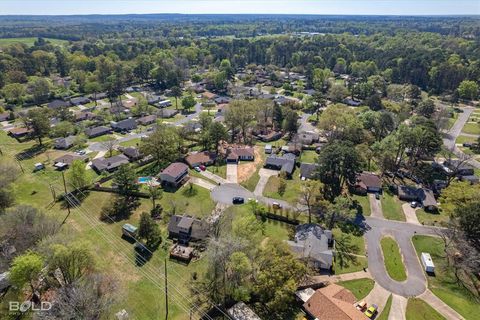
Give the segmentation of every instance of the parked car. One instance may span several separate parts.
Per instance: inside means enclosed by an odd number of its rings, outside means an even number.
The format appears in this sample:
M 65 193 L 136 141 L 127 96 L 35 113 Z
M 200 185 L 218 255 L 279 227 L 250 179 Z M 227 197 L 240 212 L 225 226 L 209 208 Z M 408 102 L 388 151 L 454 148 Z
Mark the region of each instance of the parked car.
M 282 205 L 281 204 L 277 202 L 273 202 L 272 205 L 274 209 L 278 209 L 282 208 Z
M 194 166 L 194 170 L 198 172 L 202 172 L 201 171 L 200 167 L 196 166 L 195 168 Z
M 380 200 L 380 195 L 377 191 L 377 193 L 375 193 L 375 198 L 378 200 Z
M 378 306 L 374 304 L 372 304 L 364 313 L 368 318 L 372 318 L 377 312 L 378 308 Z
M 234 204 L 243 204 L 244 202 L 244 198 L 242 197 L 233 197 L 232 202 Z
M 86 153 L 86 151 L 84 150 L 81 150 L 74 152 L 79 155 L 85 155 Z
M 206 166 L 205 165 L 201 165 L 198 167 L 202 170 L 200 171 L 205 171 L 206 170 Z
M 412 201 L 410 204 L 411 208 L 416 208 L 418 205 L 419 204 L 415 201 Z
M 365 300 L 360 301 L 359 303 L 357 303 L 356 307 L 358 310 L 363 312 L 366 308 L 367 306 L 367 302 L 366 304 Z

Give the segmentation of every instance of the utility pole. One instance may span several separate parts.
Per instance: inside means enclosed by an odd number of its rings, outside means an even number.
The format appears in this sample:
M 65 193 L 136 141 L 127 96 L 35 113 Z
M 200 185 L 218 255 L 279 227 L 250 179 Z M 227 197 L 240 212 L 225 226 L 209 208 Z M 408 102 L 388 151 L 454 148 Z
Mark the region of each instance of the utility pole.
M 64 198 L 66 201 L 68 214 L 67 215 L 64 219 L 62 223 L 62 226 L 65 223 L 70 214 L 70 204 L 67 198 L 68 197 L 66 183 L 65 178 L 64 171 L 62 171 L 62 176 L 64 188 Z
M 168 315 L 169 311 L 168 306 L 168 287 L 167 270 L 167 260 L 165 257 L 164 262 L 164 267 L 165 291 L 165 302 L 166 310 L 165 319 L 168 320 Z

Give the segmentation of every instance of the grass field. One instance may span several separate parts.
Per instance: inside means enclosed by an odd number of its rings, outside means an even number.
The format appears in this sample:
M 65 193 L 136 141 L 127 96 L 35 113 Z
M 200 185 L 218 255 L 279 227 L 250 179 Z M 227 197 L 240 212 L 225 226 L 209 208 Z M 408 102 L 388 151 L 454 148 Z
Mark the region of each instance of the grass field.
M 374 319 L 379 320 L 388 320 L 388 317 L 390 312 L 392 301 L 392 295 L 390 295 L 381 314 L 377 317 Z
M 469 143 L 475 143 L 477 142 L 477 138 L 471 137 L 469 136 L 459 135 L 456 140 L 457 145 L 458 144 Z
M 446 214 L 439 211 L 436 213 L 432 213 L 424 211 L 426 210 L 421 209 L 417 209 L 416 212 L 417 217 L 420 223 L 427 225 L 443 226 L 444 225 L 449 221 L 449 217 Z
M 423 300 L 415 298 L 410 298 L 407 303 L 406 318 L 408 320 L 443 320 L 446 319 L 433 308 Z
M 389 237 L 385 237 L 381 239 L 381 244 L 384 260 L 385 265 L 387 272 L 392 279 L 398 281 L 405 281 L 407 278 L 405 268 L 399 248 L 396 242 L 393 238 Z
M 312 163 L 316 163 L 318 158 L 318 155 L 315 151 L 311 150 L 307 150 L 302 152 L 299 161 L 301 162 Z
M 353 293 L 357 300 L 360 300 L 367 296 L 373 288 L 374 286 L 374 280 L 367 278 L 360 278 L 362 279 L 358 279 L 346 281 L 342 281 L 338 283 L 340 285 L 351 291 Z
M 286 184 L 286 188 L 283 194 L 278 194 L 278 189 L 280 182 L 281 178 L 277 176 L 270 177 L 268 181 L 264 190 L 263 195 L 267 197 L 284 200 L 290 203 L 294 203 L 297 202 L 300 196 L 302 186 L 302 182 L 297 174 L 293 174 L 292 179 L 285 179 Z
M 34 45 L 34 42 L 38 39 L 34 37 L 27 37 L 25 38 L 0 38 L 0 47 L 6 46 L 8 45 L 20 43 L 29 46 L 29 47 Z M 64 40 L 49 38 L 43 38 L 47 41 L 50 42 L 54 45 L 62 46 L 68 44 L 68 40 Z
M 381 197 L 381 201 L 383 213 L 385 218 L 387 219 L 401 221 L 406 221 L 401 205 L 402 205 L 401 201 L 395 196 L 388 193 L 389 192 L 384 192 L 382 196 Z
M 371 209 L 368 194 L 367 196 L 353 195 L 351 196 L 353 200 L 358 202 L 361 207 L 362 211 L 362 215 L 366 216 L 370 216 L 371 214 Z
M 476 319 L 476 315 L 480 314 L 480 303 L 474 299 L 468 290 L 457 284 L 452 268 L 448 266 L 444 252 L 444 244 L 442 240 L 436 237 L 415 235 L 412 240 L 418 255 L 420 256 L 421 252 L 429 252 L 435 265 L 435 276 L 427 276 L 428 284 L 429 289 L 439 298 L 459 313 L 466 319 Z
M 355 272 L 360 271 L 367 267 L 368 263 L 367 258 L 359 257 L 357 257 L 356 261 L 352 263 L 346 264 L 342 266 L 337 262 L 335 262 L 334 271 L 335 274 L 343 274 Z
M 136 138 L 131 140 L 123 142 L 120 142 L 119 145 L 125 147 L 137 147 L 140 143 L 141 139 L 140 138 Z
M 226 179 L 226 172 L 227 166 L 225 163 L 224 165 L 220 165 L 218 166 L 214 165 L 207 167 L 207 170 L 225 179 Z
M 480 124 L 476 123 L 466 123 L 463 128 L 462 131 L 463 133 L 472 134 L 480 134 Z

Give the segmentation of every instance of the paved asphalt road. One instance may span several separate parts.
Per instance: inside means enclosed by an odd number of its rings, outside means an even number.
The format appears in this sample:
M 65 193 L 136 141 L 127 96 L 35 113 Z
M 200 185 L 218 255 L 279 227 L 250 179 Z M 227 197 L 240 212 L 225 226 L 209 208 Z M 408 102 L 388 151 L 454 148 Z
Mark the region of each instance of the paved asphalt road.
M 458 136 L 460 135 L 463 128 L 472 113 L 476 109 L 472 107 L 462 107 L 463 112 L 459 114 L 457 120 L 450 130 L 444 133 L 445 135 L 443 139 L 444 144 L 449 150 L 453 150 L 453 153 L 460 158 L 467 156 L 456 146 L 455 142 Z M 471 158 L 468 163 L 476 168 L 480 169 L 480 162 Z
M 411 239 L 415 234 L 436 235 L 443 229 L 433 227 L 419 226 L 403 222 L 399 222 L 371 217 L 366 217 L 366 231 L 365 235 L 367 243 L 368 259 L 368 267 L 374 279 L 384 288 L 391 292 L 406 297 L 421 295 L 426 290 L 426 280 L 425 275 L 414 248 Z M 393 236 L 399 245 L 407 272 L 407 280 L 403 282 L 399 282 L 391 279 L 386 271 L 380 244 L 380 240 L 385 235 L 389 235 Z
M 192 120 L 198 116 L 202 110 L 202 106 L 199 102 L 195 106 L 195 112 L 183 118 L 173 122 L 167 123 L 167 124 L 175 126 L 181 125 L 186 123 Z M 117 140 L 118 143 L 125 142 L 135 139 L 140 138 L 145 135 L 149 135 L 152 131 L 142 131 L 144 132 L 128 134 L 122 137 L 121 139 Z M 94 142 L 96 143 L 91 143 L 88 147 L 89 150 L 96 152 L 104 151 L 108 151 L 108 147 L 107 149 L 101 142 Z
M 269 198 L 261 196 L 256 196 L 250 191 L 238 184 L 232 183 L 224 183 L 214 188 L 211 192 L 211 196 L 214 201 L 225 204 L 232 204 L 233 197 L 243 197 L 246 202 L 248 198 L 253 198 L 258 200 L 258 201 L 268 205 L 272 205 L 275 202 L 279 203 L 282 207 L 287 208 L 291 208 L 291 206 L 288 202 L 281 200 Z
M 308 123 L 308 118 L 313 114 L 305 113 L 301 116 L 300 120 L 300 124 L 298 130 L 298 132 L 306 132 L 317 131 L 317 128 L 314 126 L 309 122 Z

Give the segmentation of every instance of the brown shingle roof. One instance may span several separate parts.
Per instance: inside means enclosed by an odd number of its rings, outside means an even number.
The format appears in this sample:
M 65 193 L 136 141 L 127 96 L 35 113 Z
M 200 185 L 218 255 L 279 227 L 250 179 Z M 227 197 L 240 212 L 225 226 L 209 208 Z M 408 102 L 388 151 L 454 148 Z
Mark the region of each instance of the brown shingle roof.
M 207 163 L 211 162 L 215 160 L 215 154 L 209 152 L 207 151 L 203 151 L 205 152 L 200 152 L 188 155 L 185 159 L 186 162 L 191 166 L 198 163 Z
M 331 284 L 326 287 L 316 290 L 315 294 L 303 305 L 306 311 L 318 319 L 339 320 L 364 320 L 368 318 L 360 311 L 355 308 L 354 304 L 356 300 L 354 295 L 348 290 L 336 284 Z
M 175 178 L 184 173 L 185 170 L 188 170 L 188 166 L 186 164 L 178 162 L 174 162 L 176 163 L 172 163 L 162 171 L 162 174 L 165 174 L 170 175 L 170 176 Z

